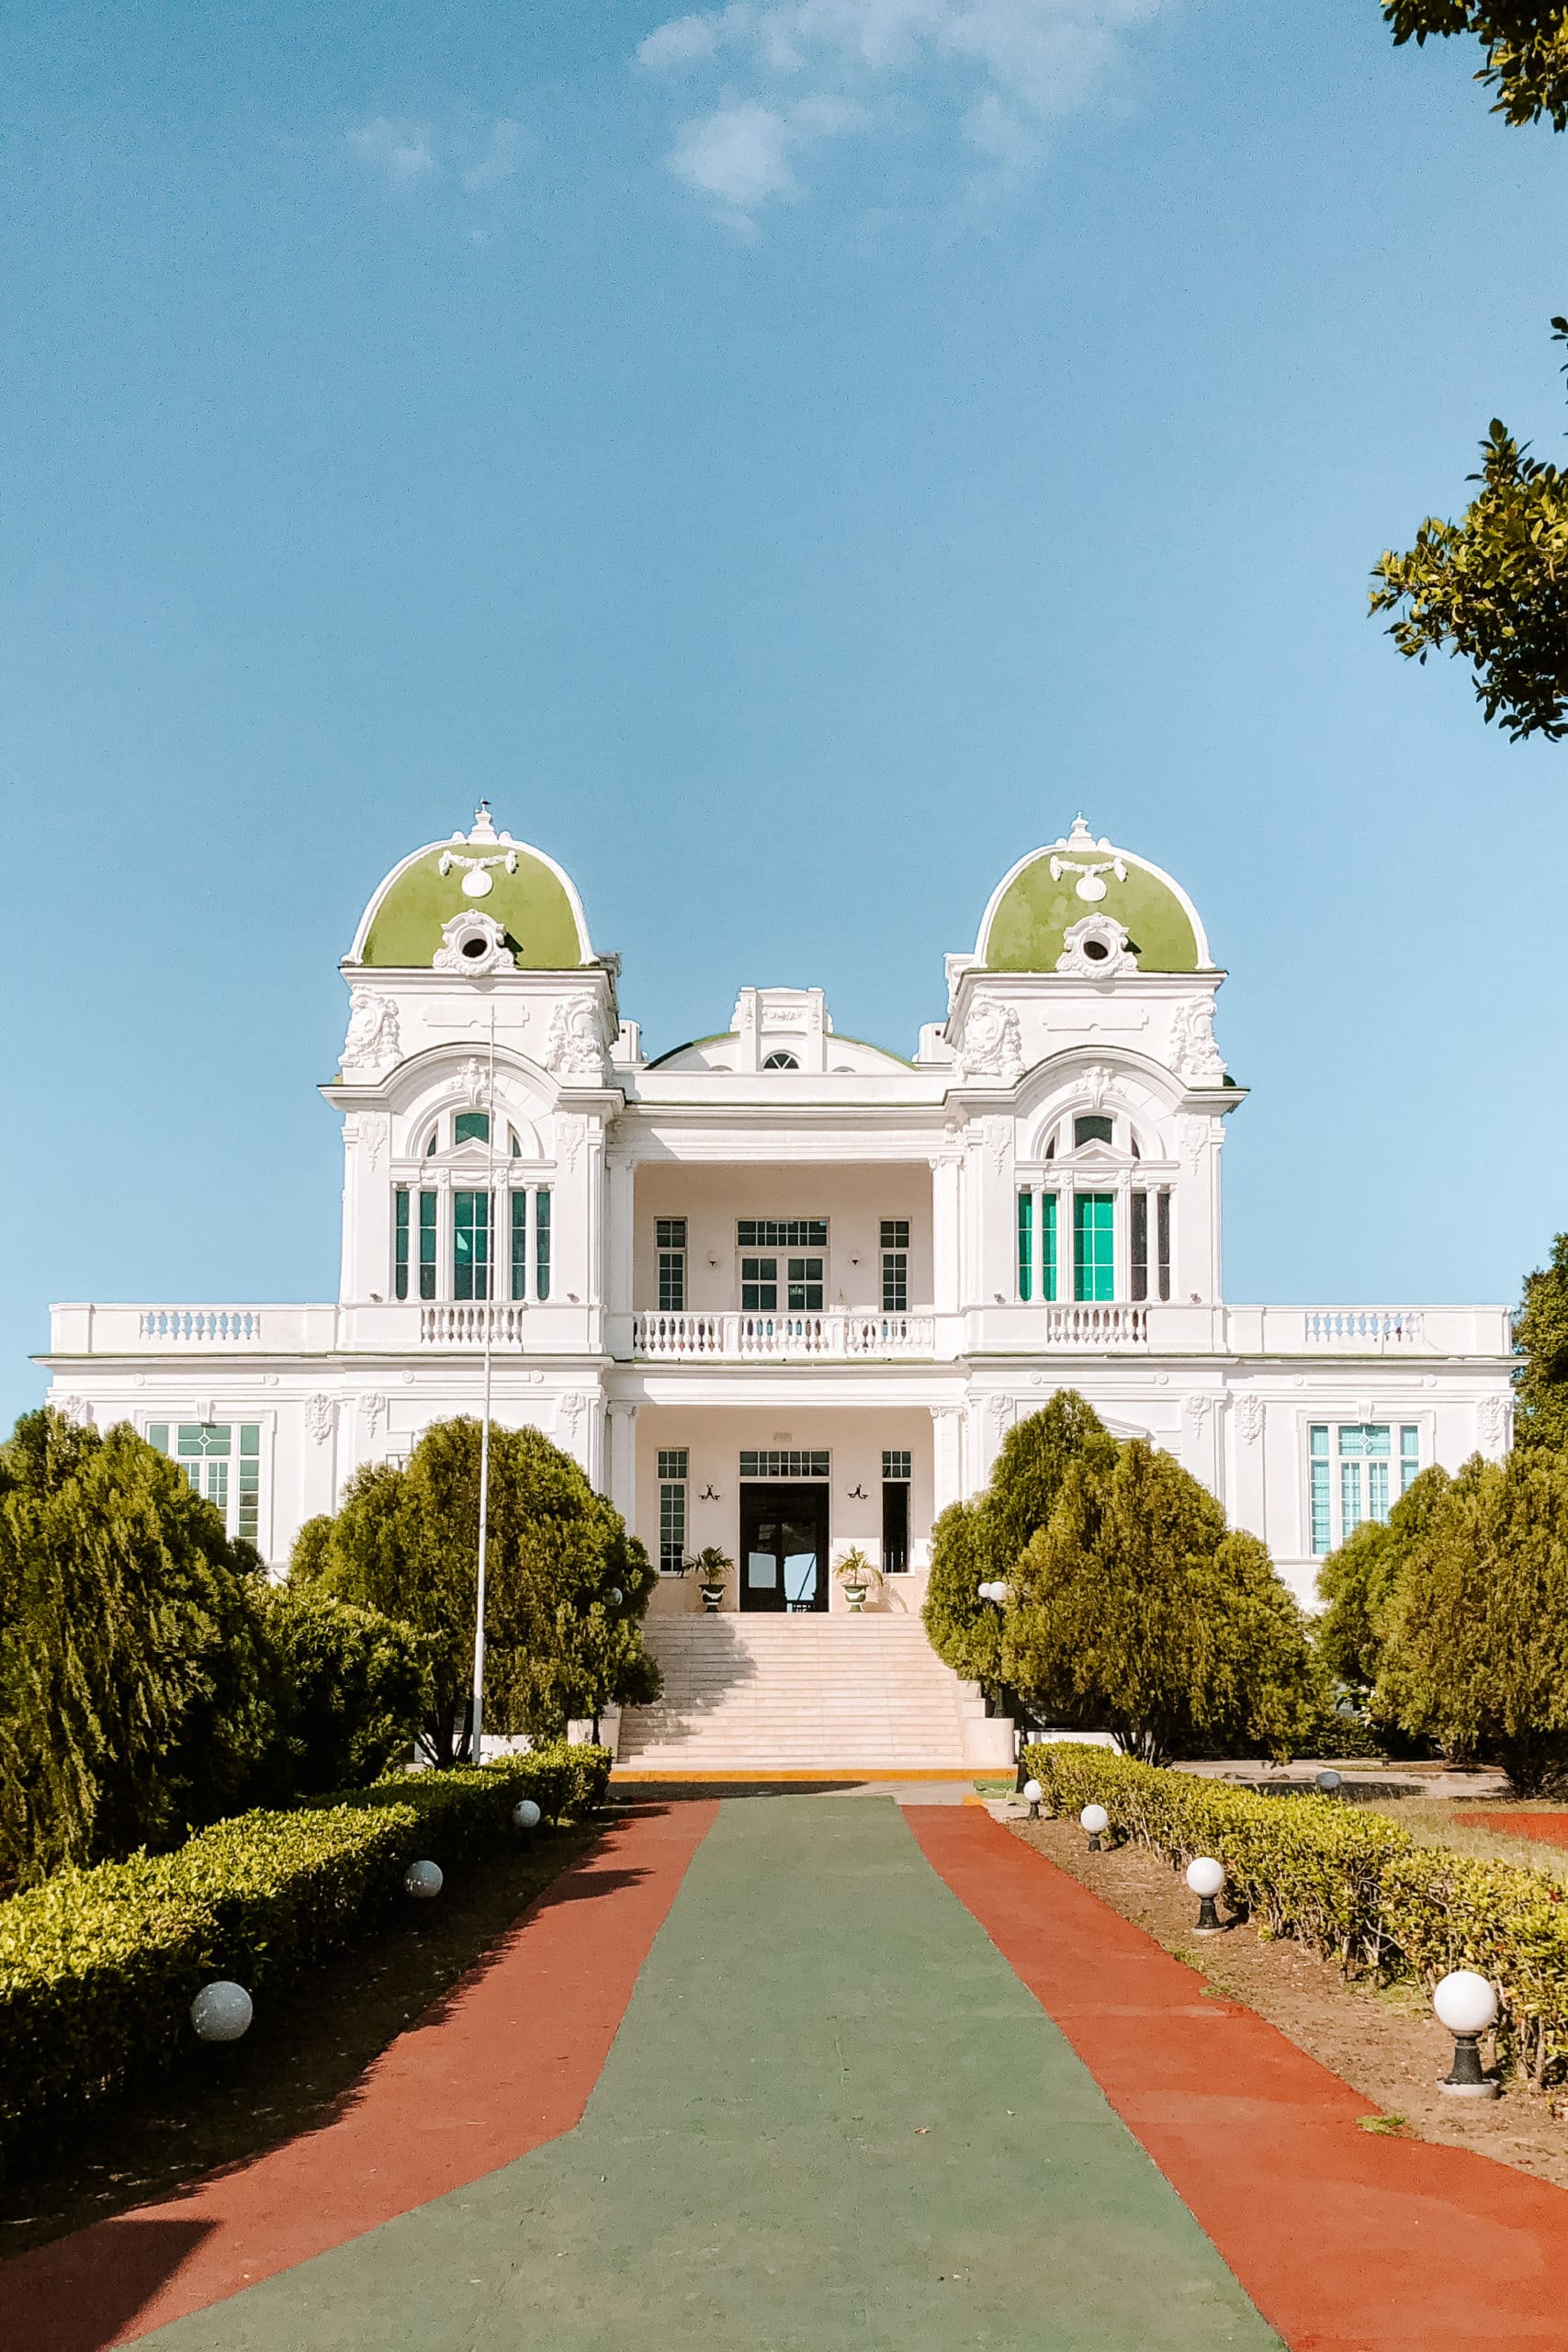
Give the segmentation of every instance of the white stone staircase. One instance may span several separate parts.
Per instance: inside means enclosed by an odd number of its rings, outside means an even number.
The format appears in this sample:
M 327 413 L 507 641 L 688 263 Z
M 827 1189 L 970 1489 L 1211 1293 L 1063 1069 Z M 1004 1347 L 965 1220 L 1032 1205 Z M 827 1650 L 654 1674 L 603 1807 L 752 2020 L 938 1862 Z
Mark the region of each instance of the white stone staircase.
M 617 1771 L 622 1778 L 662 1770 L 706 1772 L 961 1770 L 1011 1764 L 1011 1725 L 986 1719 L 980 1695 L 937 1658 L 917 1617 L 845 1612 L 791 1615 L 723 1613 L 649 1618 L 643 1637 L 663 1669 L 664 1695 L 650 1707 L 626 1710 L 620 1722 Z

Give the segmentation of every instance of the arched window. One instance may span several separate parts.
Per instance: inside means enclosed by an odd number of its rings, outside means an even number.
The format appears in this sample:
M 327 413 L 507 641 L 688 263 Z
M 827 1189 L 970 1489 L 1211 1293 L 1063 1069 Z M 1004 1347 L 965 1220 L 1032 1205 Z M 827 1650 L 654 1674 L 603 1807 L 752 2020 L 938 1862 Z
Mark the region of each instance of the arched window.
M 468 1141 L 488 1142 L 490 1138 L 490 1119 L 487 1113 L 473 1110 L 457 1113 L 455 1120 L 454 1141 L 457 1147 Z
M 1111 1117 L 1099 1114 L 1077 1115 L 1074 1122 L 1074 1148 L 1096 1142 L 1110 1144 L 1113 1141 L 1113 1123 Z
M 799 1066 L 798 1059 L 793 1053 L 784 1050 L 775 1050 L 766 1057 L 761 1066 L 765 1069 L 797 1069 Z

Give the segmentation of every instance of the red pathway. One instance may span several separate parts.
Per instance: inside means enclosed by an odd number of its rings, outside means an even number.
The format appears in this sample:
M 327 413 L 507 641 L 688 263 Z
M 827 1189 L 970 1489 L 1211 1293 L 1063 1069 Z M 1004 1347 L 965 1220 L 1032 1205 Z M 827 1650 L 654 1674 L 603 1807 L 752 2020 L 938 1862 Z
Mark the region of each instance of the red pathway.
M 1456 1817 L 1466 1826 L 1474 1826 L 1506 1835 L 1568 1849 L 1568 1812 L 1531 1815 L 1519 1812 L 1472 1812 L 1468 1808 Z
M 14 2259 L 0 2269 L 0 2344 L 36 2352 L 100 2352 L 214 2303 L 498 2168 L 576 2126 L 619 2027 L 639 1971 L 717 1807 L 693 1801 L 668 1809 L 649 1808 L 615 1823 L 591 1854 L 553 1883 L 485 1962 L 417 2026 L 396 2040 L 320 2127 L 157 2204 L 104 2222 Z M 594 1929 L 583 1905 L 612 1904 L 613 1933 Z
M 905 1816 L 921 1849 L 1049 2014 L 1292 2352 L 1508 2352 L 1568 2347 L 1568 2193 L 1464 2150 L 1369 2135 L 1355 2128 L 1369 2102 L 1247 2008 L 1195 1996 L 1192 1973 L 1045 1858 L 978 1810 L 910 1808 Z

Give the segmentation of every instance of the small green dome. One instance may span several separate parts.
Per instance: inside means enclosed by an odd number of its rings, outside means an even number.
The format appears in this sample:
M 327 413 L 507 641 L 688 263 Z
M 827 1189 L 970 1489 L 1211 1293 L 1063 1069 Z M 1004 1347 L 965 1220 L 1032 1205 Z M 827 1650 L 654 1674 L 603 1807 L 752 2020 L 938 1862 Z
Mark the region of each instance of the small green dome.
M 1003 879 L 982 919 L 976 957 L 990 971 L 1055 973 L 1069 930 L 1086 917 L 1102 915 L 1123 926 L 1140 971 L 1178 973 L 1213 968 L 1203 927 L 1190 900 L 1170 876 L 1145 860 L 1093 836 L 1080 815 L 1068 836 L 1029 854 Z
M 444 925 L 467 911 L 491 916 L 502 926 L 519 969 L 576 968 L 595 959 L 581 905 L 569 876 L 544 854 L 493 829 L 487 804 L 481 804 L 472 832 L 423 849 L 402 862 L 379 886 L 361 920 L 348 961 L 368 967 L 430 967 L 444 944 Z

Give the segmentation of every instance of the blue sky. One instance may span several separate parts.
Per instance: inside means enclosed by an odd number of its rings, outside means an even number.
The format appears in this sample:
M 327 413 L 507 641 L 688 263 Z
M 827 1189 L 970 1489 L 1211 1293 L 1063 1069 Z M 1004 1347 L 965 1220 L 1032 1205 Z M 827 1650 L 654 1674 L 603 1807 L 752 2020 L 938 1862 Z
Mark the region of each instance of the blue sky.
M 1224 965 L 1219 1038 L 1252 1093 L 1226 1153 L 1229 1295 L 1335 1302 L 1511 1297 L 1566 1215 L 1560 953 L 1568 751 L 1511 745 L 1483 725 L 1461 670 L 1404 665 L 1364 613 L 1368 565 L 1433 510 L 1452 511 L 1492 413 L 1557 456 L 1567 422 L 1547 319 L 1567 306 L 1568 142 L 1491 119 L 1464 43 L 1393 51 L 1373 0 L 790 0 L 670 16 L 649 5 L 263 5 L 243 12 L 57 1 L 11 15 L 1 42 L 0 751 L 6 1095 L 0 1413 L 32 1400 L 51 1298 L 241 1303 L 335 1293 L 337 1125 L 311 1086 L 333 1069 L 346 1003 L 334 965 L 378 876 L 407 849 L 468 821 L 476 797 L 569 865 L 652 1051 L 724 1023 L 739 983 L 821 982 L 840 1028 L 908 1048 L 1001 871 L 1074 816 L 1168 865 L 1193 892 Z

